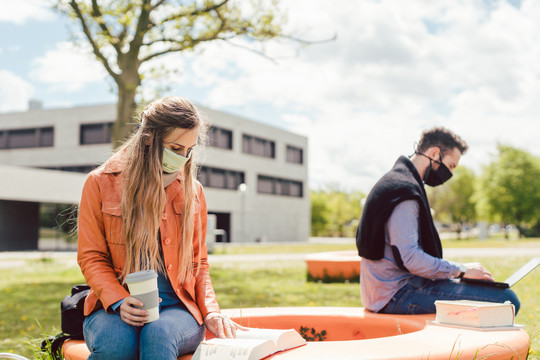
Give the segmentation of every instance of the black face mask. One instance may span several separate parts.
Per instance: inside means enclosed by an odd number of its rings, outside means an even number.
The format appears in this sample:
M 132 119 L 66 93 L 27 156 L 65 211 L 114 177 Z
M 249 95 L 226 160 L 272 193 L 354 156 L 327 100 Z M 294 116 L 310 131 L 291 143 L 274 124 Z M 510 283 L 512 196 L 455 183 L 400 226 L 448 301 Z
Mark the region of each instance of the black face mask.
M 424 178 L 424 182 L 428 185 L 434 187 L 443 184 L 451 178 L 453 174 L 442 161 L 441 155 L 439 161 L 432 159 L 424 154 L 416 152 L 418 154 L 427 157 L 430 161 L 430 166 L 426 170 Z M 440 165 L 437 170 L 433 169 L 432 161 Z

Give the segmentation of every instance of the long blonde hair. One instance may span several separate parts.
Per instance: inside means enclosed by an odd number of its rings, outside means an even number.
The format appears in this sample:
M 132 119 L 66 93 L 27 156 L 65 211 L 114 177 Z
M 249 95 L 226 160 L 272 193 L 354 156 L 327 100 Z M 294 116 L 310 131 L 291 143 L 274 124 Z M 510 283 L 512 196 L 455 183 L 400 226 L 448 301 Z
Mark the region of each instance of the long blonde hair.
M 201 140 L 206 135 L 206 125 L 189 100 L 181 97 L 166 97 L 150 103 L 141 113 L 139 128 L 133 135 L 118 151 L 125 154 L 127 161 L 124 172 L 124 183 L 121 202 L 123 220 L 122 233 L 126 246 L 126 260 L 123 276 L 135 271 L 150 269 L 166 273 L 160 251 L 158 236 L 159 228 L 165 207 L 166 199 L 162 176 L 163 140 L 175 128 L 190 129 L 199 128 L 199 137 L 198 142 L 204 144 Z M 181 284 L 193 275 L 193 242 L 195 218 L 194 205 L 197 195 L 195 187 L 196 175 L 195 154 L 193 154 L 183 167 L 184 210 L 182 216 L 182 236 L 179 248 L 179 261 L 178 280 Z M 200 250 L 202 242 L 202 233 L 199 228 L 198 246 Z

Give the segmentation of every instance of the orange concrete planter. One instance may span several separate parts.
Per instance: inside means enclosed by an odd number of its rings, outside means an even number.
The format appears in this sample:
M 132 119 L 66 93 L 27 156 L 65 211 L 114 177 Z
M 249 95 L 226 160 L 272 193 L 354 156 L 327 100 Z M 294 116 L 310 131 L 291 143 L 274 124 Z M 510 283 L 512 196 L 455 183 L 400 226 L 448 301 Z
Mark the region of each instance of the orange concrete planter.
M 308 328 L 308 335 L 324 334 L 324 341 L 309 342 L 304 346 L 276 354 L 268 358 L 279 360 L 331 359 L 394 359 L 409 360 L 428 359 L 432 360 L 463 359 L 526 359 L 529 347 L 529 337 L 523 329 L 511 330 L 485 331 L 463 328 L 425 324 L 429 320 L 433 320 L 435 315 L 390 315 L 369 313 L 362 308 L 340 307 L 292 307 L 288 308 L 261 308 L 231 309 L 222 311 L 234 320 L 246 326 L 266 328 L 297 329 Z M 64 345 L 64 358 L 74 360 L 85 360 L 89 354 L 84 342 L 71 340 Z M 192 357 L 188 355 L 178 359 L 187 360 Z
M 326 252 L 310 254 L 305 256 L 305 260 L 307 267 L 307 273 L 308 281 L 337 282 L 342 282 L 346 281 L 355 282 L 359 282 L 361 258 L 356 251 L 336 251 L 334 252 Z

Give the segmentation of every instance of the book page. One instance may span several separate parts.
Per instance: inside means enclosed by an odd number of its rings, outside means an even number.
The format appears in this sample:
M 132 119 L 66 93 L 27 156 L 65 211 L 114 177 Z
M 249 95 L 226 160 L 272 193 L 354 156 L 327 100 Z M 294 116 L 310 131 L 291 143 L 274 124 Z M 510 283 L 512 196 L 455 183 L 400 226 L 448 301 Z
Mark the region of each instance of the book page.
M 509 305 L 504 303 L 488 302 L 484 301 L 464 300 L 437 300 L 438 303 L 444 304 L 461 306 L 478 307 L 485 307 L 496 306 L 494 307 L 503 306 L 507 306 Z
M 271 340 L 275 343 L 278 350 L 284 350 L 290 348 L 299 346 L 305 343 L 305 341 L 297 331 L 293 329 L 267 329 L 251 328 L 247 331 L 237 330 L 237 339 L 260 339 L 262 338 Z
M 224 359 L 239 360 L 253 360 L 260 359 L 277 351 L 272 341 L 261 339 L 229 339 L 216 338 L 205 341 L 202 341 L 192 359 L 209 360 L 220 360 Z
M 268 339 L 273 341 L 277 344 L 279 338 L 282 334 L 289 330 L 267 329 L 251 328 L 247 331 L 237 330 L 236 333 L 238 339 Z

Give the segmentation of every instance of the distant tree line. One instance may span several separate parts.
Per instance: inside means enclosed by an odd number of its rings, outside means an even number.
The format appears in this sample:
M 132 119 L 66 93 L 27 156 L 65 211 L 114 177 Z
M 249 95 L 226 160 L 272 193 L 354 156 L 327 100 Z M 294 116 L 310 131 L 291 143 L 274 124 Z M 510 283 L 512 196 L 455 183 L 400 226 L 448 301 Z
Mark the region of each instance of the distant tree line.
M 497 146 L 497 154 L 491 162 L 483 168 L 480 175 L 461 165 L 455 170 L 453 178 L 445 185 L 434 188 L 426 187 L 436 221 L 447 225 L 460 236 L 466 227 L 473 227 L 480 221 L 505 225 L 514 225 L 521 236 L 540 236 L 540 158 L 535 156 L 524 150 L 503 144 Z M 354 236 L 361 212 L 361 201 L 366 195 L 360 192 L 348 193 L 335 187 L 311 192 L 312 211 L 312 236 Z
M 311 231 L 313 236 L 328 237 L 353 237 L 355 233 L 362 207 L 361 202 L 365 195 L 363 192 L 348 192 L 336 186 L 331 186 L 327 189 L 323 190 L 311 191 L 311 221 L 312 229 Z

